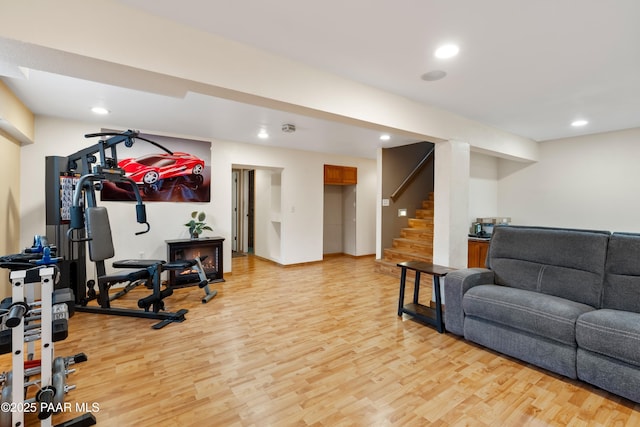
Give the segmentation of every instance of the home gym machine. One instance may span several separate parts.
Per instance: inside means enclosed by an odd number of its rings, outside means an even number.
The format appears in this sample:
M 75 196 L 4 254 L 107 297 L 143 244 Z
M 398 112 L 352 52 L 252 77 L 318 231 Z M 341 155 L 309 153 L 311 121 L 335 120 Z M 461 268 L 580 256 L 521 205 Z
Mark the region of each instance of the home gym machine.
M 10 278 L 12 296 L 4 299 L 0 304 L 0 353 L 12 353 L 12 370 L 0 373 L 0 427 L 17 427 L 25 425 L 25 416 L 32 413 L 37 416 L 41 426 L 52 426 L 52 414 L 73 409 L 69 402 L 64 402 L 65 394 L 76 387 L 66 383 L 66 377 L 75 370 L 69 369 L 70 365 L 86 361 L 87 357 L 83 352 L 68 358 L 54 357 L 54 343 L 65 339 L 68 335 L 68 319 L 73 315 L 74 299 L 69 288 L 54 289 L 59 276 L 54 248 L 47 245 L 40 236 L 36 236 L 32 247 L 19 254 L 0 256 L 0 268 L 11 269 Z M 82 427 L 96 424 L 96 419 L 90 412 L 58 425 Z M 37 353 L 35 343 L 40 340 L 39 359 L 34 359 Z M 41 296 L 36 300 L 36 291 L 39 286 Z
M 134 196 L 137 222 L 146 227 L 135 235 L 147 233 L 151 229 L 146 217 L 146 209 L 137 185 L 118 165 L 116 146 L 122 143 L 131 148 L 136 140 L 142 140 L 158 146 L 160 145 L 140 136 L 137 131 L 129 130 L 121 133 L 97 133 L 85 135 L 86 138 L 105 137 L 95 144 L 66 157 L 50 156 L 46 158 L 46 210 L 47 238 L 60 249 L 62 274 L 75 292 L 76 310 L 95 313 L 137 317 L 160 320 L 153 328 L 158 329 L 170 323 L 184 321 L 187 310 L 181 309 L 176 312 L 165 312 L 163 300 L 174 292 L 171 288 L 161 289 L 161 273 L 168 269 L 182 269 L 186 267 L 186 263 L 175 263 L 169 264 L 162 260 L 151 260 L 145 259 L 117 261 L 113 263 L 113 268 L 136 269 L 131 272 L 116 274 L 106 274 L 105 260 L 114 257 L 114 251 L 107 210 L 102 206 L 97 206 L 96 194 L 107 182 L 130 187 Z M 138 283 L 143 282 L 152 290 L 152 294 L 137 301 L 140 309 L 118 308 L 111 307 L 111 301 L 127 292 Z M 89 257 L 96 265 L 98 291 L 94 280 L 86 281 L 85 245 L 89 246 Z M 108 290 L 117 283 L 127 283 L 124 289 L 111 297 Z M 100 306 L 88 305 L 94 298 Z

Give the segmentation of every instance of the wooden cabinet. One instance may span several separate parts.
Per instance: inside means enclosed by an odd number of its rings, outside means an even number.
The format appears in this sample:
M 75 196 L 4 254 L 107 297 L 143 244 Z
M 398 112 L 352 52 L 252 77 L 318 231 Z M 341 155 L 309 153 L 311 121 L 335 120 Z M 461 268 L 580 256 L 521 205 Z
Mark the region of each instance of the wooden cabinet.
M 489 246 L 489 240 L 481 240 L 469 239 L 468 244 L 468 268 L 474 268 L 478 267 L 485 268 L 485 264 Z
M 342 181 L 344 185 L 353 185 L 357 184 L 357 168 L 355 167 L 343 167 L 343 179 Z
M 332 165 L 324 165 L 324 183 L 331 185 L 353 185 L 357 184 L 357 168 L 355 167 Z

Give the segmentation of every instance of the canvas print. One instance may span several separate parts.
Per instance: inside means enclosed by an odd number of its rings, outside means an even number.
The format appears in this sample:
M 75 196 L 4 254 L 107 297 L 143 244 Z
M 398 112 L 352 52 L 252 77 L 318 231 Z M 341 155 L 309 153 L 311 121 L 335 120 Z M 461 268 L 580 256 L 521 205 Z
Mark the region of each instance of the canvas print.
M 118 167 L 124 170 L 126 175 L 133 180 L 144 201 L 197 202 L 210 202 L 210 182 L 211 172 L 210 168 L 211 148 L 210 142 L 146 134 L 140 134 L 140 137 L 153 141 L 155 145 L 138 138 L 131 147 L 118 147 Z M 105 182 L 101 193 L 101 201 L 113 201 L 136 200 L 134 190 L 129 183 L 121 183 Z

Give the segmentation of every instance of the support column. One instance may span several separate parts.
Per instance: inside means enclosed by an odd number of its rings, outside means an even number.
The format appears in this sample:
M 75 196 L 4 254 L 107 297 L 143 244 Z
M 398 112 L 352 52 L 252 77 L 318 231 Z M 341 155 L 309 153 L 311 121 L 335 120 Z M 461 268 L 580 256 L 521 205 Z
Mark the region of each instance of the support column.
M 433 259 L 433 263 L 454 268 L 465 268 L 467 263 L 468 239 L 468 211 L 470 160 L 470 147 L 468 143 L 457 141 L 436 142 L 435 149 L 434 195 L 435 197 Z

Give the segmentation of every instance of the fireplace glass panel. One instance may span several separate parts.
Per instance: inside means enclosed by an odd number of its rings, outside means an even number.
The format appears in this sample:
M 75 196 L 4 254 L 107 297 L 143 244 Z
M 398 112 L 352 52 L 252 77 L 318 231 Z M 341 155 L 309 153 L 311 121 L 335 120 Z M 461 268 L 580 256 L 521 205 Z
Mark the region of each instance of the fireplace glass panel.
M 169 262 L 184 260 L 188 260 L 200 257 L 206 275 L 210 282 L 223 281 L 222 246 L 223 238 L 201 238 L 199 239 L 188 239 L 170 240 L 166 241 L 167 245 L 168 253 L 167 257 Z M 199 277 L 197 271 L 188 269 L 183 271 L 168 270 L 168 286 L 180 287 L 197 285 L 199 281 Z

